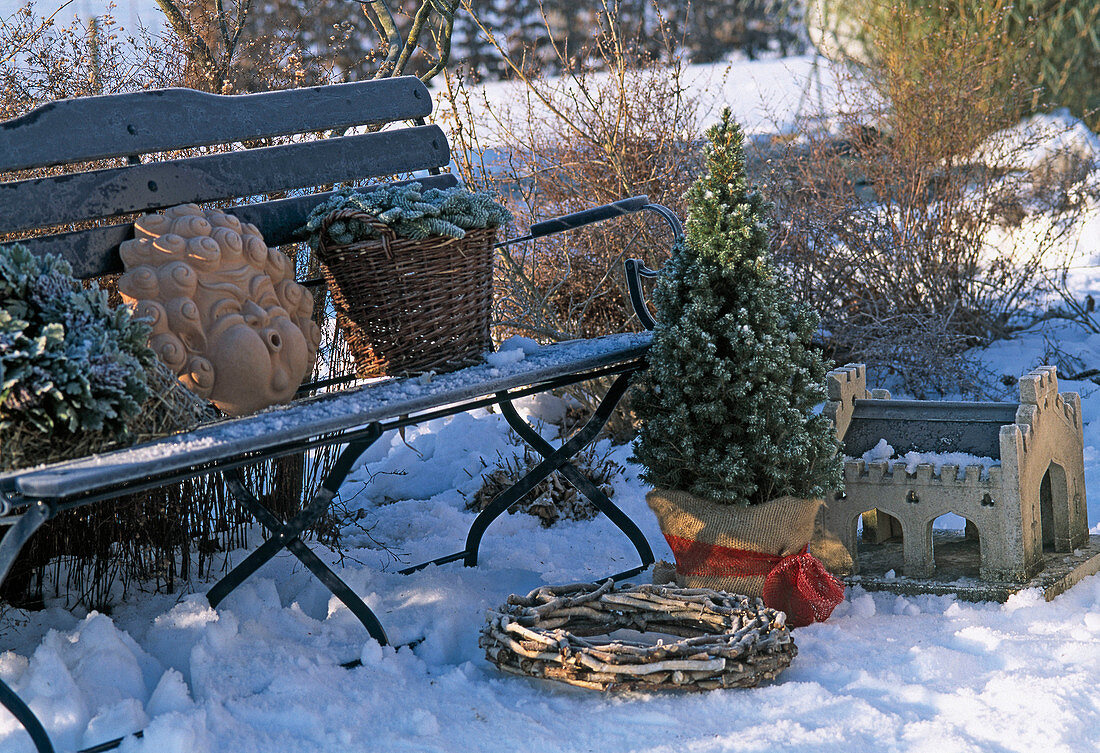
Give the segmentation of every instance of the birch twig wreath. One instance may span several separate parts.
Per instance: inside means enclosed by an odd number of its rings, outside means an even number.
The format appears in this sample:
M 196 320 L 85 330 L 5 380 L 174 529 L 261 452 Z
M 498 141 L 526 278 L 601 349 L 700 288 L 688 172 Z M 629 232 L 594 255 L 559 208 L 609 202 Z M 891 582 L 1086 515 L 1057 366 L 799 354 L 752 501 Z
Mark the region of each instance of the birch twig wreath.
M 752 686 L 772 678 L 789 665 L 797 652 L 782 612 L 765 607 L 760 599 L 703 589 L 687 589 L 668 586 L 616 584 L 609 580 L 603 583 L 540 587 L 525 596 L 511 595 L 506 604 L 488 612 L 479 645 L 486 650 L 486 657 L 503 671 L 549 679 L 598 690 L 651 689 L 700 690 Z M 617 630 L 674 635 L 671 641 L 644 642 L 630 636 L 612 637 Z

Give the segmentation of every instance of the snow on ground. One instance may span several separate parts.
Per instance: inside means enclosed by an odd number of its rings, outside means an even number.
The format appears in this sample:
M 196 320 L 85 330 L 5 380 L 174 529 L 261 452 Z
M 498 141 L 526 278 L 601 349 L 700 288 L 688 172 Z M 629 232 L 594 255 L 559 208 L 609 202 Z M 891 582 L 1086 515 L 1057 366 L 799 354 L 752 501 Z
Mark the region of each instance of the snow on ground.
M 835 73 L 827 59 L 807 55 L 794 57 L 756 61 L 740 60 L 716 63 L 685 65 L 681 79 L 685 100 L 699 103 L 700 126 L 704 128 L 718 122 L 723 107 L 729 106 L 733 116 L 748 135 L 787 133 L 793 129 L 797 120 L 819 107 L 829 114 L 836 112 L 838 96 Z M 495 137 L 499 130 L 489 112 L 502 116 L 507 121 L 523 123 L 529 115 L 521 81 L 501 81 L 486 83 L 475 91 L 472 101 L 480 115 L 477 124 L 487 149 L 499 146 L 498 139 L 510 140 L 506 135 Z M 555 93 L 555 102 L 564 101 L 564 94 L 576 89 L 569 80 L 549 79 L 545 90 Z M 531 104 L 530 117 L 535 122 L 554 122 L 549 110 L 536 101 Z M 646 73 L 634 73 L 628 85 L 647 86 Z M 442 90 L 436 93 L 436 111 L 448 108 Z M 592 74 L 593 85 L 606 74 Z
M 485 539 L 478 569 L 446 564 L 403 577 L 391 556 L 352 530 L 339 572 L 379 615 L 395 644 L 424 638 L 414 649 L 383 648 L 290 556 L 279 556 L 214 611 L 201 594 L 136 596 L 111 615 L 72 615 L 60 609 L 7 615 L 0 675 L 30 702 L 64 752 L 144 729 L 144 738 L 126 738 L 122 751 L 596 751 L 1079 751 L 1092 749 L 1100 718 L 1100 577 L 1087 579 L 1049 604 L 1028 591 L 1004 604 L 967 604 L 950 597 L 900 597 L 852 590 L 828 622 L 794 631 L 800 655 L 777 681 L 756 689 L 685 695 L 666 693 L 601 694 L 501 674 L 485 660 L 476 642 L 486 608 L 541 584 L 588 580 L 632 566 L 636 557 L 625 538 L 604 521 L 565 522 L 544 530 L 533 516 L 513 515 L 494 522 Z M 388 436 L 370 452 L 341 492 L 352 507 L 368 511 L 361 523 L 408 563 L 457 550 L 473 517 L 461 496 L 476 489 L 481 465 L 515 449 L 501 415 L 480 411 L 411 428 L 404 439 Z M 660 557 L 669 558 L 633 465 L 615 481 L 615 501 L 638 522 Z M 30 751 L 30 742 L 9 717 L 0 719 L 0 751 Z M 1095 458 L 1100 427 L 1089 425 L 1087 457 Z M 1086 415 L 1100 415 L 1100 392 L 1086 397 Z M 1100 489 L 1100 471 L 1090 462 L 1089 489 Z M 611 457 L 625 465 L 630 449 L 619 446 Z M 338 665 L 358 657 L 364 665 L 350 671 Z M 1089 523 L 1100 521 L 1100 505 L 1093 503 Z M 322 557 L 336 564 L 337 555 L 317 547 Z
M 57 605 L 37 613 L 9 609 L 0 616 L 0 676 L 31 704 L 61 751 L 72 751 L 143 729 L 143 738 L 126 737 L 123 752 L 286 751 L 597 751 L 885 751 L 1094 751 L 1100 722 L 1100 577 L 1090 577 L 1050 603 L 1027 591 L 1003 604 L 967 604 L 948 596 L 902 597 L 852 589 L 828 622 L 795 630 L 799 655 L 778 680 L 760 688 L 685 695 L 662 693 L 602 694 L 500 674 L 476 647 L 485 609 L 541 584 L 589 580 L 633 566 L 637 558 L 626 538 L 602 518 L 541 528 L 535 517 L 505 515 L 488 529 L 477 569 L 451 564 L 401 576 L 396 569 L 459 549 L 474 515 L 463 506 L 486 466 L 516 450 L 501 415 L 478 411 L 409 429 L 404 439 L 389 435 L 370 450 L 340 493 L 351 509 L 364 509 L 363 530 L 348 529 L 342 555 L 314 546 L 380 617 L 395 644 L 423 639 L 414 649 L 381 648 L 358 623 L 291 555 L 278 556 L 215 610 L 206 604 L 204 581 L 187 594 L 135 594 L 110 615 L 69 613 Z M 1100 336 L 1064 320 L 1051 320 L 981 353 L 991 377 L 1017 376 L 1060 350 L 1089 368 L 1100 366 Z M 812 61 L 795 59 L 732 66 L 721 93 L 752 130 L 770 122 L 760 103 L 780 101 L 765 86 L 785 91 L 792 114 Z M 1090 527 L 1100 534 L 1100 386 L 1061 379 L 1061 389 L 1082 393 Z M 615 500 L 641 527 L 659 557 L 670 558 L 625 446 L 610 455 L 627 469 L 615 482 Z M 1100 212 L 1093 211 L 1080 225 L 1073 263 L 1085 268 L 1100 263 Z M 31 751 L 30 740 L 11 717 L 0 711 L 0 752 Z M 1091 274 L 1084 270 L 1071 282 L 1080 296 L 1091 290 Z M 555 406 L 528 402 L 527 414 L 552 415 Z M 514 343 L 500 359 L 518 359 L 527 348 Z M 339 665 L 355 658 L 364 664 L 350 671 Z

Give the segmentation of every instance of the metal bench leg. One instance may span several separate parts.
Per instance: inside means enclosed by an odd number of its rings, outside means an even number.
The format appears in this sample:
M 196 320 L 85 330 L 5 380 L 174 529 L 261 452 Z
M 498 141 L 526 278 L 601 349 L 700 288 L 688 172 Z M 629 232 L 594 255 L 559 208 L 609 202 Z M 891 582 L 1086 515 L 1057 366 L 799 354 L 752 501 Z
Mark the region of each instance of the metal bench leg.
M 556 470 L 562 470 L 571 481 L 579 479 L 582 486 L 587 482 L 588 490 L 578 488 L 589 497 L 588 492 L 595 491 L 597 496 L 592 500 L 633 542 L 642 560 L 642 566 L 619 574 L 616 578 L 629 577 L 645 569 L 654 559 L 650 546 L 635 524 L 567 461 L 596 438 L 609 419 L 615 407 L 628 388 L 631 374 L 625 373 L 618 376 L 587 423 L 556 451 L 539 436 L 534 448 L 545 457 L 513 485 L 497 496 L 476 517 L 468 533 L 465 547 L 462 551 L 401 570 L 404 575 L 434 564 L 442 564 L 462 560 L 466 566 L 476 566 L 480 543 L 487 528 L 494 520 Z M 506 418 L 512 424 L 508 411 L 511 407 L 510 397 L 506 391 L 496 395 Z M 532 435 L 538 436 L 512 409 L 512 413 L 524 428 L 519 434 L 526 440 Z
M 296 556 L 362 623 L 370 635 L 383 645 L 389 644 L 386 633 L 375 615 L 351 588 L 345 583 L 302 542 L 299 535 L 325 513 L 357 458 L 382 435 L 381 426 L 375 422 L 367 436 L 349 443 L 343 451 L 310 503 L 285 525 L 267 509 L 245 485 L 240 469 L 224 476 L 226 483 L 236 500 L 246 507 L 272 535 L 213 587 L 207 594 L 211 606 L 215 607 L 238 586 L 280 551 L 286 549 Z
M 3 581 L 23 546 L 40 527 L 54 515 L 54 509 L 44 501 L 32 502 L 29 508 L 3 537 L 0 541 L 0 583 Z M 7 684 L 0 680 L 0 704 L 16 718 L 28 733 L 38 753 L 54 753 L 54 748 L 43 726 L 33 712 Z
M 0 680 L 0 702 L 22 725 L 29 734 L 38 753 L 54 753 L 54 747 L 41 723 L 31 710 L 22 700 L 7 684 Z
M 616 580 L 632 577 L 646 570 L 655 560 L 652 550 L 647 540 L 633 520 L 616 505 L 588 478 L 581 473 L 571 462 L 565 461 L 555 469 L 560 473 L 601 512 L 609 518 L 628 538 L 635 547 L 641 561 L 640 565 L 610 577 Z M 512 402 L 508 400 L 499 403 L 502 413 L 509 424 L 523 440 L 544 457 L 548 457 L 554 452 L 554 448 L 518 414 Z M 630 377 L 625 374 L 618 378 Z M 606 403 L 607 397 L 601 404 Z
M 0 584 L 6 578 L 19 553 L 24 545 L 41 526 L 54 516 L 55 510 L 48 503 L 41 501 L 31 502 L 29 508 L 22 514 L 0 541 Z

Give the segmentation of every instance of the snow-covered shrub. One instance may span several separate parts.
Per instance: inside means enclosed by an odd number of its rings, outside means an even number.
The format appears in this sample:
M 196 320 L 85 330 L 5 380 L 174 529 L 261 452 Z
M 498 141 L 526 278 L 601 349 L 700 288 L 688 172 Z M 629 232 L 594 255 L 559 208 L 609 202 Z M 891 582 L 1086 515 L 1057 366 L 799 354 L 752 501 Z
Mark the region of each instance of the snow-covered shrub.
M 70 435 L 86 432 L 101 432 L 121 438 L 127 434 L 129 420 L 137 415 L 149 395 L 145 378 L 145 370 L 154 363 L 155 356 L 146 344 L 150 328 L 142 321 L 135 321 L 126 307 L 110 308 L 104 291 L 83 288 L 72 276 L 70 266 L 59 257 L 34 255 L 19 243 L 0 248 L 0 434 L 11 436 L 24 429 L 54 435 Z
M 315 245 L 318 241 L 322 223 L 331 212 L 342 210 L 358 210 L 371 215 L 392 228 L 397 237 L 417 240 L 431 236 L 464 237 L 466 230 L 502 226 L 511 221 L 511 214 L 488 193 L 471 191 L 458 187 L 443 189 L 432 188 L 425 191 L 418 182 L 404 185 L 384 187 L 364 192 L 348 189 L 340 190 L 330 199 L 314 208 L 304 229 Z M 370 223 L 354 219 L 336 221 L 330 225 L 328 233 L 332 240 L 342 245 L 379 236 L 377 230 Z
M 825 400 L 826 361 L 811 343 L 820 322 L 812 309 L 794 300 L 783 276 L 772 262 L 768 237 L 768 203 L 746 180 L 742 131 L 725 110 L 721 123 L 708 130 L 707 171 L 690 189 L 686 237 L 662 273 L 654 293 L 658 322 L 634 407 L 641 422 L 634 458 L 646 468 L 641 477 L 656 488 L 684 491 L 715 502 L 730 504 L 761 504 L 780 497 L 816 498 L 840 484 L 840 462 L 834 428 L 814 407 Z

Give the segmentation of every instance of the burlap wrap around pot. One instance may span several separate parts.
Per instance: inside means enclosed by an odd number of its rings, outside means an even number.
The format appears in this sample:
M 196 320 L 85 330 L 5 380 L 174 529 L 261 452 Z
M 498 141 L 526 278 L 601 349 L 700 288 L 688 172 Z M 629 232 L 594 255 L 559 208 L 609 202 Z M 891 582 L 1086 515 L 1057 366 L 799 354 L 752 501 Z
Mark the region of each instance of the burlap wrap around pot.
M 806 549 L 814 533 L 815 518 L 823 500 L 781 497 L 762 504 L 747 506 L 719 504 L 682 491 L 655 489 L 647 494 L 647 503 L 657 516 L 660 527 L 676 558 L 676 584 L 688 588 L 706 588 L 764 598 L 767 605 L 787 612 L 793 627 L 824 620 L 843 597 L 843 588 Z

